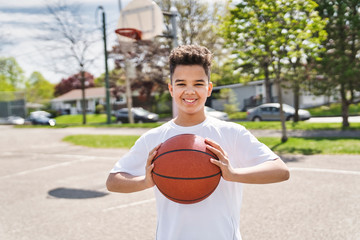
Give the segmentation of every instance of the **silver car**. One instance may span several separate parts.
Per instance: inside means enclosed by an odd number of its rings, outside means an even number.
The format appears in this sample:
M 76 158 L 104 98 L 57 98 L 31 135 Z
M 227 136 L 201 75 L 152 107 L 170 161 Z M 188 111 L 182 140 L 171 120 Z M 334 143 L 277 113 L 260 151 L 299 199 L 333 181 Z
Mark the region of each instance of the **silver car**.
M 247 120 L 252 121 L 280 121 L 280 104 L 278 103 L 266 103 L 254 108 L 248 110 L 247 113 Z M 286 104 L 283 104 L 283 111 L 285 115 L 285 119 L 288 121 L 294 119 L 295 112 L 294 108 Z M 307 110 L 299 109 L 298 113 L 299 117 L 299 120 L 306 120 L 310 119 L 311 115 L 310 114 Z

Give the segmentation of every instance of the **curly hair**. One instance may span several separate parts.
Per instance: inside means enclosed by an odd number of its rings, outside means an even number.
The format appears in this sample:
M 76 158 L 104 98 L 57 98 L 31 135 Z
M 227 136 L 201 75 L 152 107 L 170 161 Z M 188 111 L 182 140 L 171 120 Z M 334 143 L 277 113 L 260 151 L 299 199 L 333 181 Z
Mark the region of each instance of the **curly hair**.
M 181 45 L 171 51 L 169 58 L 170 72 L 170 79 L 172 82 L 172 77 L 176 67 L 179 65 L 199 65 L 203 67 L 205 72 L 208 77 L 208 78 L 210 82 L 210 77 L 212 57 L 213 57 L 211 52 L 205 47 L 196 45 Z

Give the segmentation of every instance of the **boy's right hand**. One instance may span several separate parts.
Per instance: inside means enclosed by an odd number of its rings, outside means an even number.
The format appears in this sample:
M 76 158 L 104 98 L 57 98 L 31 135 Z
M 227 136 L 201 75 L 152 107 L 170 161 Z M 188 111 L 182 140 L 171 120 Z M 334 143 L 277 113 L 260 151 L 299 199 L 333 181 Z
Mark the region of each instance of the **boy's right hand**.
M 158 148 L 162 145 L 160 144 L 155 147 L 155 148 L 150 151 L 148 157 L 145 169 L 146 170 L 145 181 L 146 188 L 150 188 L 154 186 L 155 184 L 152 177 L 152 171 L 154 167 L 153 160 L 157 153 Z

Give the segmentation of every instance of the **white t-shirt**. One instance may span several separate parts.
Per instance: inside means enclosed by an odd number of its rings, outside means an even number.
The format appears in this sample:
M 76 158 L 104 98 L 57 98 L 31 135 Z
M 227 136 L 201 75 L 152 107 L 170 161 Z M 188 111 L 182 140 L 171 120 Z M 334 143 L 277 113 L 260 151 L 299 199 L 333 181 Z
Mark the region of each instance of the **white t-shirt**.
M 156 240 L 241 240 L 239 227 L 240 221 L 240 211 L 242 196 L 242 184 L 233 182 L 226 181 L 221 178 L 219 185 L 213 193 L 207 198 L 200 202 L 192 204 L 182 204 L 176 203 L 164 197 L 155 186 L 154 189 L 156 199 L 158 223 L 156 236 Z M 145 175 L 145 167 L 149 152 L 159 144 L 176 135 L 188 133 L 195 134 L 216 141 L 224 150 L 227 154 L 231 163 L 234 168 L 247 167 L 253 166 L 264 162 L 278 158 L 268 147 L 261 143 L 248 131 L 242 126 L 235 123 L 222 121 L 208 116 L 205 121 L 200 124 L 188 127 L 177 126 L 172 120 L 157 128 L 151 129 L 140 137 L 130 151 L 119 160 L 111 171 L 112 173 L 121 172 L 125 172 L 136 176 Z

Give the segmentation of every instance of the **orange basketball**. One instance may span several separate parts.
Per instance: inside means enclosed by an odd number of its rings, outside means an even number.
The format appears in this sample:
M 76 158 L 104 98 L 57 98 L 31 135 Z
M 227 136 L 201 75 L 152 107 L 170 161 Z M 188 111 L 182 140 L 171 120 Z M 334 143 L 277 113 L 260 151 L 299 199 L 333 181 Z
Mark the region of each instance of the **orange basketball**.
M 220 180 L 221 174 L 220 168 L 210 162 L 210 158 L 218 158 L 206 148 L 205 139 L 199 136 L 191 134 L 182 134 L 173 137 L 164 142 L 160 147 L 153 161 L 154 163 L 154 168 L 152 174 L 154 182 L 162 194 L 169 199 L 178 203 L 189 204 L 201 201 L 210 196 L 217 186 Z

